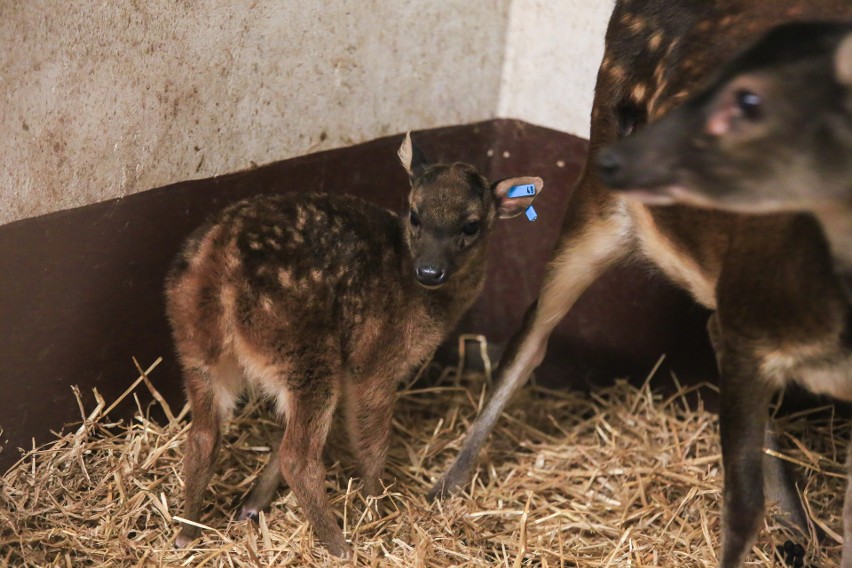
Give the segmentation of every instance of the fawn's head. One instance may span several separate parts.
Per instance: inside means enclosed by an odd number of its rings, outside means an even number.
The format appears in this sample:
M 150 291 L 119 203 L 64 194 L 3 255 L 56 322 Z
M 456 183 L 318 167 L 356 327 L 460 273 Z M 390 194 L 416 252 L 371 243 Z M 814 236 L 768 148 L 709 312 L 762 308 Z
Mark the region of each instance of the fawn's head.
M 852 50 L 852 25 L 826 23 L 795 23 L 777 27 L 722 69 L 716 80 L 678 109 L 599 154 L 598 168 L 605 183 L 649 204 L 679 202 L 750 212 L 767 212 L 824 206 L 852 199 Z
M 543 181 L 536 177 L 510 178 L 491 184 L 472 165 L 461 163 L 432 165 L 427 162 L 422 152 L 413 142 L 408 132 L 398 152 L 399 158 L 410 178 L 409 213 L 407 224 L 407 242 L 414 261 L 414 276 L 422 286 L 436 288 L 442 285 L 456 272 L 471 262 L 482 262 L 487 240 L 496 219 L 514 217 L 524 212 L 543 187 Z M 521 185 L 531 185 L 530 194 L 519 197 L 508 197 L 510 189 Z

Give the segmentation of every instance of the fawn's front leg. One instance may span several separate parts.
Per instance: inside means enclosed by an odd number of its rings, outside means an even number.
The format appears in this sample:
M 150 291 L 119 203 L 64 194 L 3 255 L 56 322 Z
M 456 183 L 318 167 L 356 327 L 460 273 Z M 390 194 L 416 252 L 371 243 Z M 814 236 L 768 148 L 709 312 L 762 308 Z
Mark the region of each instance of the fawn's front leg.
M 393 408 L 396 397 L 395 388 L 398 382 L 381 377 L 375 377 L 368 381 L 348 387 L 344 408 L 349 438 L 359 465 L 359 470 L 363 480 L 363 496 L 376 496 L 382 492 L 380 478 L 384 470 L 389 443 Z

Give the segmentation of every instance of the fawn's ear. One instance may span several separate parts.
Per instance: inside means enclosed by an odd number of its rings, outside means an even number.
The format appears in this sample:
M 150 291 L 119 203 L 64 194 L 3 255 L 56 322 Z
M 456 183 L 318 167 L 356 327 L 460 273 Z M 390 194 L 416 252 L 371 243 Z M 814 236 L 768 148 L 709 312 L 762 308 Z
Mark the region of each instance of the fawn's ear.
M 848 33 L 840 43 L 835 53 L 834 60 L 835 72 L 837 80 L 840 84 L 846 87 L 852 87 L 852 33 Z
M 428 167 L 424 154 L 420 149 L 413 141 L 411 137 L 411 132 L 408 131 L 398 151 L 398 156 L 403 166 L 411 179 L 421 174 Z
M 499 218 L 509 218 L 517 216 L 524 212 L 543 189 L 543 180 L 538 177 L 514 177 L 495 182 L 492 186 L 492 192 L 497 203 L 498 213 Z

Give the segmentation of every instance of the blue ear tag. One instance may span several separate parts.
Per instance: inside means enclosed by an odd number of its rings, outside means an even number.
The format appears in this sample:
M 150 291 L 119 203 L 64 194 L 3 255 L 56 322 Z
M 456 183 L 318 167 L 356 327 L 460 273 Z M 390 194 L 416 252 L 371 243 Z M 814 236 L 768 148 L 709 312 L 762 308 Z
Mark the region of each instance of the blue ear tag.
M 525 184 L 521 185 L 512 186 L 507 193 L 507 197 L 512 198 L 516 198 L 532 196 L 536 194 L 535 185 L 533 184 Z
M 507 198 L 518 198 L 534 196 L 536 193 L 535 184 L 524 184 L 520 185 L 512 186 L 507 193 Z M 535 221 L 539 217 L 531 204 L 525 211 L 526 216 L 530 222 Z

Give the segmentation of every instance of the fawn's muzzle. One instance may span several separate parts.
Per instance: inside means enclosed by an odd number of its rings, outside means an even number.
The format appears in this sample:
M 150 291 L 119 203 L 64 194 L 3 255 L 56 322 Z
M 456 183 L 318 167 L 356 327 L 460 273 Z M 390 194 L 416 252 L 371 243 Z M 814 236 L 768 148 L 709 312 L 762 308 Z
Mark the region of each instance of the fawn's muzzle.
M 415 268 L 415 275 L 418 282 L 423 285 L 429 287 L 434 287 L 439 286 L 445 283 L 448 277 L 447 270 L 438 266 L 424 265 Z

